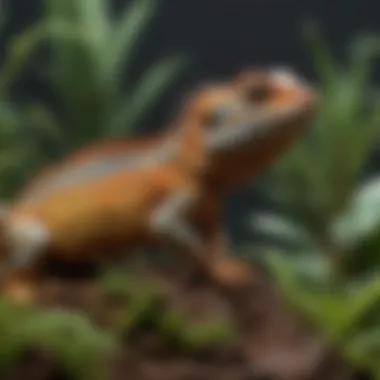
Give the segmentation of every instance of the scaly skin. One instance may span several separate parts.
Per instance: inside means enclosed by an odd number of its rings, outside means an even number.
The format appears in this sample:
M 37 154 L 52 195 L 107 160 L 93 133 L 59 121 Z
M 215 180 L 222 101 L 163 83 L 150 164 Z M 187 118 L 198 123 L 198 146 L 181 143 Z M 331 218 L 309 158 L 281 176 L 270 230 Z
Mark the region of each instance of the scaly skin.
M 232 82 L 207 87 L 192 95 L 175 124 L 179 126 L 164 135 L 140 141 L 109 142 L 84 149 L 57 166 L 48 169 L 19 195 L 3 219 L 3 233 L 10 273 L 6 292 L 18 298 L 32 298 L 31 277 L 41 260 L 51 257 L 69 261 L 94 260 L 116 257 L 123 251 L 151 244 L 167 244 L 189 257 L 203 269 L 217 276 L 224 276 L 215 261 L 215 255 L 227 252 L 224 230 L 221 225 L 220 213 L 224 198 L 230 190 L 256 176 L 276 158 L 305 129 L 313 115 L 316 103 L 314 92 L 302 84 L 293 75 L 269 71 L 252 71 Z M 195 234 L 193 226 L 200 232 Z

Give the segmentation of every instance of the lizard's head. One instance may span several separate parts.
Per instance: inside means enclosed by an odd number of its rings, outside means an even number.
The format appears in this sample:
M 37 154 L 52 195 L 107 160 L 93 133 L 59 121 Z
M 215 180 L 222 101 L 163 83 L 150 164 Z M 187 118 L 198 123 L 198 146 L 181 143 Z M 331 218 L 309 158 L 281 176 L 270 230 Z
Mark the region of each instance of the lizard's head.
M 232 81 L 205 85 L 190 95 L 180 116 L 179 125 L 188 125 L 190 129 L 200 125 L 206 133 L 210 135 L 219 131 L 229 129 L 233 132 L 239 130 L 242 125 L 248 123 L 252 123 L 252 130 L 270 130 L 271 124 L 280 124 L 298 119 L 300 115 L 308 116 L 307 119 L 311 119 L 317 104 L 315 91 L 292 71 L 281 69 L 246 69 L 238 74 Z M 295 110 L 287 119 L 285 110 Z M 294 120 L 289 119 L 294 115 Z
M 242 180 L 257 175 L 278 157 L 306 128 L 314 116 L 317 104 L 317 98 L 315 90 L 295 73 L 284 69 L 249 69 L 241 72 L 228 84 L 205 91 L 199 98 L 200 103 L 195 103 L 198 114 L 198 120 L 203 120 L 203 126 L 205 130 L 206 151 L 211 158 L 213 177 L 227 176 L 231 171 L 231 179 L 225 179 L 234 182 L 232 177 L 237 176 L 242 167 L 246 167 Z
M 243 98 L 245 98 L 246 103 L 255 109 L 265 108 L 269 112 L 276 112 L 279 108 L 291 106 L 298 103 L 300 107 L 311 111 L 315 111 L 316 101 L 316 94 L 314 89 L 302 78 L 295 72 L 289 69 L 282 68 L 262 69 L 250 68 L 242 71 L 237 75 L 233 82 Z

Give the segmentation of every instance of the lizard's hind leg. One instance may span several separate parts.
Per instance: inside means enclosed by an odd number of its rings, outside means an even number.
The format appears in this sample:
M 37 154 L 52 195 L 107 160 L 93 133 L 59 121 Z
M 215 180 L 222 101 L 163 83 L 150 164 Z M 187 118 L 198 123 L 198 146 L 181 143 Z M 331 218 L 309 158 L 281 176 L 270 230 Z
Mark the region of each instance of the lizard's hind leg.
M 38 221 L 33 220 L 27 221 L 19 221 L 8 225 L 4 232 L 4 237 L 7 249 L 7 253 L 3 263 L 3 273 L 4 283 L 3 294 L 17 301 L 24 302 L 29 302 L 33 301 L 35 297 L 35 293 L 34 289 L 35 285 L 35 278 L 36 264 L 42 251 L 46 248 L 49 241 L 49 231 L 43 224 Z

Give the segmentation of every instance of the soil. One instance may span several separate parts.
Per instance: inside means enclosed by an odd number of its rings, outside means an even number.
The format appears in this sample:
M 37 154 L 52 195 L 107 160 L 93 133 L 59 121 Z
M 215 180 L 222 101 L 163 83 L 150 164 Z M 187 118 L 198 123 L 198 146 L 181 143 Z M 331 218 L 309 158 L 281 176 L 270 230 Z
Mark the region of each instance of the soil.
M 190 355 L 185 355 L 168 347 L 157 337 L 146 331 L 140 331 L 123 344 L 123 349 L 109 361 L 109 380 L 277 380 L 277 378 L 252 373 L 252 368 L 244 357 L 243 348 L 245 342 L 237 336 L 229 342 L 209 350 Z M 168 305 L 183 312 L 194 321 L 211 319 L 223 315 L 233 317 L 229 306 L 201 276 L 182 271 L 164 269 L 146 270 L 139 271 L 139 277 L 146 278 L 155 283 L 162 293 Z M 59 306 L 67 309 L 84 311 L 98 325 L 107 325 L 111 320 L 116 300 L 106 297 L 99 289 L 93 279 L 80 276 L 75 279 L 55 276 L 44 283 L 40 291 L 40 303 L 45 306 Z M 5 380 L 72 380 L 47 353 L 34 351 L 25 354 L 20 364 Z M 354 379 L 351 375 L 345 377 L 331 376 L 337 365 L 333 364 L 327 369 L 329 375 L 324 374 L 319 378 L 339 380 Z M 347 365 L 339 363 L 338 368 Z M 315 380 L 312 378 L 304 380 Z

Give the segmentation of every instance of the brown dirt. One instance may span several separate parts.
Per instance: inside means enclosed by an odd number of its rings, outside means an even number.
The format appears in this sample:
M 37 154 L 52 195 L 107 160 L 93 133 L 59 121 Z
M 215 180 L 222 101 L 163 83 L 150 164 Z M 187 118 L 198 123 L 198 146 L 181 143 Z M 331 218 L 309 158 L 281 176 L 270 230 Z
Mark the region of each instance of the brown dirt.
M 276 380 L 282 377 L 253 376 L 252 367 L 244 358 L 243 349 L 247 343 L 237 337 L 228 344 L 206 351 L 187 356 L 165 346 L 159 337 L 153 335 L 147 331 L 139 331 L 134 337 L 124 344 L 121 352 L 110 360 L 110 380 L 252 380 Z M 166 270 L 144 271 L 139 275 L 154 280 L 169 305 L 184 312 L 188 317 L 195 321 L 207 319 L 222 315 L 231 315 L 228 305 L 213 289 L 209 284 L 200 278 Z M 108 325 L 114 318 L 116 301 L 104 296 L 92 280 L 81 280 L 56 279 L 47 281 L 41 289 L 40 296 L 41 305 L 58 306 L 75 310 L 84 310 L 98 325 Z M 19 366 L 14 369 L 7 380 L 71 380 L 47 353 L 32 352 L 26 354 Z M 320 376 L 314 376 L 304 380 L 330 379 L 342 380 L 352 379 L 351 374 L 340 377 L 342 370 L 346 374 L 346 365 L 339 362 L 335 365 L 335 355 L 325 366 Z M 281 330 L 281 326 L 272 326 L 275 332 Z M 338 366 L 337 376 L 332 374 Z M 257 298 L 258 306 L 263 301 Z M 286 355 L 286 345 L 282 354 Z M 282 347 L 275 347 L 281 351 Z

